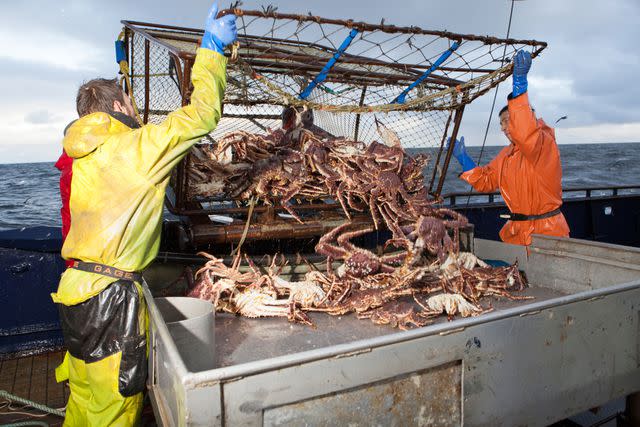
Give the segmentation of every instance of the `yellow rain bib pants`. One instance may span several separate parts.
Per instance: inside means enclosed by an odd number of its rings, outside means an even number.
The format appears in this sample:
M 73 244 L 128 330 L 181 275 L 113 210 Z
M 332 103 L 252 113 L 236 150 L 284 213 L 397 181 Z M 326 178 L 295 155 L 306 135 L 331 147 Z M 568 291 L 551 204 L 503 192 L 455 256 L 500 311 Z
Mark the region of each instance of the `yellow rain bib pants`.
M 154 260 L 158 252 L 165 190 L 172 170 L 198 140 L 216 127 L 221 115 L 221 105 L 226 85 L 226 58 L 218 53 L 200 48 L 192 69 L 193 90 L 190 104 L 172 113 L 160 124 L 148 124 L 134 130 L 107 113 L 99 112 L 83 116 L 68 129 L 63 142 L 64 151 L 74 159 L 70 201 L 71 227 L 62 249 L 62 258 L 107 265 L 127 272 L 140 272 Z M 139 421 L 146 375 L 146 345 L 147 315 L 139 283 L 70 268 L 63 273 L 57 292 L 51 296 L 59 305 L 67 354 L 63 363 L 56 372 L 59 381 L 69 379 L 71 391 L 64 426 L 133 426 Z

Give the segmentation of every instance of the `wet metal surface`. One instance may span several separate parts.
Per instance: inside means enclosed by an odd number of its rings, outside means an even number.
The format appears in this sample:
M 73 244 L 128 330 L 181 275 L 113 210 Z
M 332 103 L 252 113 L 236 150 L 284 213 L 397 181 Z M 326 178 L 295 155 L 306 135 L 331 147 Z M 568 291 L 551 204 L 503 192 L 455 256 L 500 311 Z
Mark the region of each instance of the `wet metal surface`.
M 308 313 L 315 324 L 315 328 L 302 325 L 289 323 L 285 318 L 266 318 L 252 319 L 216 313 L 216 367 L 223 367 L 337 345 L 401 332 L 387 325 L 376 325 L 366 319 L 359 319 L 353 314 L 334 316 L 322 313 Z M 489 300 L 495 311 L 555 298 L 566 294 L 546 288 L 532 287 L 516 295 L 534 296 L 533 300 L 517 301 L 495 298 L 485 299 L 483 303 L 486 307 Z M 446 323 L 448 319 L 444 315 L 435 319 L 433 324 Z
M 417 426 L 461 426 L 462 362 L 454 361 L 437 367 L 371 384 L 367 384 L 335 394 L 331 394 L 266 410 L 264 414 L 264 426 L 305 426 L 311 424 L 318 426 L 331 426 L 338 425 L 361 426 L 381 425 L 390 426 L 408 425 Z M 332 414 L 326 417 L 318 417 L 319 414 Z

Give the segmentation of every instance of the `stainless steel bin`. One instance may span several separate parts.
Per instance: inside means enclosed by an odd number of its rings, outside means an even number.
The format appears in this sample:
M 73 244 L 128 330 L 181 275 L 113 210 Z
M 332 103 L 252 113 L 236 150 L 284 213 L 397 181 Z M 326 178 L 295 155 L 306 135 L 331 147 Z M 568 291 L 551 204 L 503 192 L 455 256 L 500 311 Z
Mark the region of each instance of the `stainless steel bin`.
M 569 239 L 536 236 L 528 256 L 522 247 L 476 239 L 475 251 L 479 257 L 519 262 L 532 286 L 525 292 L 536 299 L 522 302 L 495 300 L 494 311 L 480 316 L 447 322 L 444 318 L 431 325 L 405 332 L 344 316 L 340 318 L 319 314 L 314 317 L 317 329 L 287 323 L 285 319 L 248 319 L 230 316 L 216 316 L 215 366 L 205 370 L 192 370 L 184 354 L 194 350 L 177 345 L 168 323 L 146 289 L 151 319 L 152 349 L 150 386 L 153 404 L 159 422 L 164 425 L 402 425 L 543 426 L 640 389 L 640 249 Z

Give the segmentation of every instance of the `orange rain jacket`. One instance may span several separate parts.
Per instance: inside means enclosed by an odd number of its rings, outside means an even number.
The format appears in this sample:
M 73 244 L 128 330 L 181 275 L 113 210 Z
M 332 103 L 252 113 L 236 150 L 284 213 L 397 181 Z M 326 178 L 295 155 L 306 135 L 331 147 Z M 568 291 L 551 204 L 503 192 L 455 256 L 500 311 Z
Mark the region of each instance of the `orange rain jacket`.
M 561 184 L 562 172 L 559 151 L 556 144 L 554 131 L 541 119 L 536 120 L 529 104 L 527 92 L 508 101 L 509 121 L 509 131 L 513 142 L 506 147 L 485 167 L 477 167 L 461 174 L 460 178 L 472 185 L 477 192 L 491 192 L 499 189 L 506 204 L 511 212 L 527 215 L 541 215 L 559 208 L 562 204 L 562 188 Z M 565 237 L 569 237 L 569 228 L 564 216 L 559 214 L 552 217 L 534 220 L 520 221 L 508 221 L 500 231 L 500 237 L 505 243 L 531 245 L 531 234 L 541 234 Z

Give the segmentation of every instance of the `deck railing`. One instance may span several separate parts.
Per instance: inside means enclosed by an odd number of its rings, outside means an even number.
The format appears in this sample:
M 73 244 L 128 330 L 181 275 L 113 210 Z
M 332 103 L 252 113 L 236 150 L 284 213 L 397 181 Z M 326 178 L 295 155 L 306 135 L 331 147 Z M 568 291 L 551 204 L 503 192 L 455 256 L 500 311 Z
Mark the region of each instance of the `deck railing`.
M 563 199 L 571 199 L 582 198 L 586 199 L 602 197 L 622 197 L 640 194 L 640 184 L 636 185 L 614 186 L 584 186 L 563 188 Z M 445 205 L 455 206 L 465 204 L 473 205 L 482 204 L 491 204 L 503 202 L 500 192 L 483 193 L 473 192 L 453 192 L 442 195 L 442 197 Z

